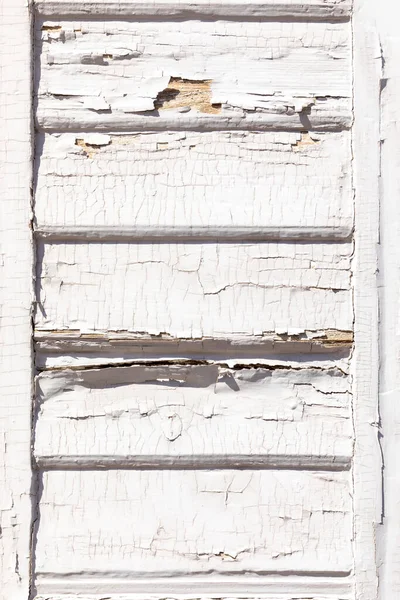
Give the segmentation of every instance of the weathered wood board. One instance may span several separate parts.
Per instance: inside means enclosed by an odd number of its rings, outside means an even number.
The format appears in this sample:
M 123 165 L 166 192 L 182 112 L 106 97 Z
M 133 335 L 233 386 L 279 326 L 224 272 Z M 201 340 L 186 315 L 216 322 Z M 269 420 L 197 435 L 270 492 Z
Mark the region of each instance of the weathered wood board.
M 77 329 L 82 331 L 123 330 L 155 334 L 165 333 L 177 337 L 193 337 L 246 334 L 251 335 L 274 331 L 293 333 L 325 329 L 351 330 L 353 321 L 350 274 L 351 243 L 331 244 L 274 243 L 256 244 L 203 244 L 53 243 L 39 247 L 39 305 L 36 315 L 36 326 L 40 329 Z
M 88 0 L 83 3 L 76 0 L 37 0 L 34 5 L 40 15 L 69 17 L 78 15 L 105 18 L 118 16 L 127 17 L 165 17 L 169 18 L 208 17 L 234 17 L 244 20 L 251 18 L 280 19 L 288 18 L 292 19 L 323 20 L 348 20 L 351 16 L 352 0 L 306 0 L 301 2 L 297 0 L 253 0 L 249 2 L 242 2 L 235 0 L 220 0 L 212 2 L 208 0 L 193 0 L 189 3 L 185 0 L 155 0 L 148 2 L 141 0 Z
M 31 312 L 33 253 L 32 234 L 30 226 L 31 210 L 32 155 L 31 90 L 31 27 L 27 4 L 24 0 L 1 0 L 0 5 L 0 257 L 0 396 L 1 400 L 0 421 L 0 600 L 27 600 L 30 588 L 32 499 L 31 436 L 32 380 L 32 331 Z
M 246 128 L 255 126 L 279 128 L 284 124 L 304 129 L 313 123 L 315 127 L 348 127 L 351 123 L 351 28 L 349 22 L 297 22 L 217 20 L 141 20 L 135 21 L 67 20 L 42 21 L 38 19 L 36 25 L 36 47 L 40 70 L 37 74 L 38 98 L 37 123 L 44 128 L 62 129 L 67 126 L 110 128 L 124 128 L 134 125 L 148 128 L 164 128 L 166 123 L 175 121 L 179 127 L 195 126 L 202 122 L 212 128 L 239 126 Z
M 0 190 L 0 600 L 396 600 L 400 594 L 399 525 L 398 294 L 399 182 L 397 103 L 400 92 L 398 19 L 395 0 L 87 0 L 1 0 Z
M 35 200 L 35 216 L 38 230 L 52 231 L 55 226 L 59 235 L 66 235 L 74 227 L 84 227 L 88 235 L 95 235 L 98 228 L 109 227 L 114 235 L 128 227 L 147 228 L 151 231 L 176 229 L 203 228 L 203 233 L 213 229 L 220 235 L 226 235 L 226 228 L 256 227 L 274 228 L 284 237 L 286 228 L 300 230 L 305 227 L 303 238 L 317 236 L 319 228 L 326 229 L 326 235 L 350 236 L 353 223 L 350 134 L 346 131 L 338 133 L 253 132 L 168 132 L 116 135 L 85 133 L 46 134 L 37 138 L 37 174 Z
M 178 458 L 177 464 L 204 465 L 207 458 L 214 464 L 235 461 L 254 465 L 260 456 L 290 467 L 347 468 L 351 462 L 353 442 L 351 418 L 350 378 L 337 368 L 296 370 L 285 369 L 249 368 L 234 370 L 215 365 L 201 366 L 180 366 L 154 365 L 75 371 L 69 370 L 44 372 L 37 379 L 37 419 L 35 431 L 35 456 L 39 466 L 75 464 L 108 464 L 111 458 L 113 464 L 161 464 L 170 456 Z
M 35 334 L 37 368 L 32 439 L 33 464 L 37 469 L 37 508 L 32 534 L 32 594 L 39 600 L 166 600 L 310 600 L 378 600 L 375 538 L 381 509 L 375 366 L 376 327 L 377 161 L 371 165 L 368 152 L 378 152 L 379 102 L 389 83 L 377 84 L 387 66 L 370 24 L 361 36 L 360 0 L 354 10 L 349 0 L 212 1 L 130 0 L 38 0 L 32 32 L 34 43 L 35 144 L 33 229 L 37 244 Z M 364 80 L 359 68 L 369 60 Z
M 36 569 L 39 576 L 46 573 L 83 575 L 95 572 L 99 578 L 115 573 L 136 577 L 178 576 L 183 574 L 286 573 L 291 572 L 345 575 L 352 569 L 351 537 L 352 533 L 350 478 L 348 473 L 322 473 L 262 471 L 114 471 L 51 471 L 43 473 L 43 489 L 40 505 L 41 521 L 37 539 Z

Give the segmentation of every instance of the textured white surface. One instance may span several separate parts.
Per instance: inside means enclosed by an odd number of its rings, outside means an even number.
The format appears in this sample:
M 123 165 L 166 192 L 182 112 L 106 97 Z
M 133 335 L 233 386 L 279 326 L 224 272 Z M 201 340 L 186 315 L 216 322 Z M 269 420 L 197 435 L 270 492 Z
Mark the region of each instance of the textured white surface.
M 374 130 L 374 141 L 381 140 L 380 148 L 381 204 L 381 241 L 379 261 L 379 275 L 381 330 L 380 412 L 383 436 L 381 442 L 384 455 L 383 483 L 385 496 L 382 522 L 383 526 L 378 535 L 378 552 L 381 598 L 398 596 L 400 592 L 400 549 L 399 545 L 400 527 L 399 517 L 400 481 L 398 460 L 399 454 L 400 400 L 400 370 L 399 365 L 400 333 L 399 280 L 400 267 L 398 245 L 400 227 L 399 198 L 400 183 L 399 176 L 400 155 L 397 141 L 399 128 L 398 101 L 400 86 L 399 56 L 400 48 L 400 37 L 394 22 L 390 17 L 387 10 L 394 10 L 397 20 L 400 14 L 398 5 L 392 7 L 391 3 L 385 0 L 379 12 L 378 20 L 381 57 L 379 74 L 381 87 L 380 122 L 379 132 Z
M 379 590 L 377 567 L 377 544 L 383 508 L 382 469 L 382 457 L 379 442 L 378 376 L 379 372 L 379 312 L 377 283 L 378 265 L 377 255 L 379 242 L 380 158 L 380 94 L 381 56 L 376 18 L 382 7 L 373 0 L 356 0 L 354 7 L 354 100 L 355 120 L 353 134 L 355 199 L 356 203 L 354 275 L 355 343 L 353 360 L 355 445 L 354 450 L 354 551 L 355 595 L 357 600 L 383 600 L 397 596 L 393 590 L 386 594 Z M 393 3 L 394 12 L 397 6 Z
M 37 138 L 40 162 L 35 199 L 35 212 L 38 228 L 84 226 L 95 232 L 99 226 L 118 227 L 113 230 L 115 236 L 128 226 L 155 228 L 182 227 L 186 232 L 188 227 L 203 227 L 205 231 L 215 228 L 224 236 L 228 227 L 275 227 L 284 233 L 286 227 L 299 229 L 308 228 L 304 235 L 312 236 L 314 227 L 342 228 L 344 233 L 350 234 L 353 222 L 353 207 L 351 187 L 350 136 L 349 132 L 312 134 L 281 132 L 254 133 L 250 132 L 162 133 L 154 133 L 98 137 L 82 133 L 50 134 Z
M 142 244 L 112 243 L 70 244 L 54 243 L 39 249 L 40 304 L 36 316 L 37 327 L 42 329 L 125 330 L 155 334 L 164 333 L 179 337 L 193 337 L 260 333 L 274 331 L 293 333 L 322 329 L 351 330 L 353 320 L 349 269 L 352 244 L 209 244 Z
M 350 23 L 346 22 L 333 23 L 249 21 L 234 20 L 130 21 L 45 21 L 43 26 L 38 19 L 36 31 L 38 53 L 42 42 L 38 80 L 38 122 L 42 127 L 59 129 L 69 125 L 125 128 L 137 123 L 147 128 L 164 127 L 164 119 L 181 127 L 198 125 L 204 122 L 210 127 L 241 125 L 246 128 L 258 123 L 262 126 L 295 126 L 308 129 L 310 122 L 320 126 L 349 126 L 351 119 Z M 192 82 L 193 92 L 191 100 L 180 101 L 183 96 L 179 89 L 172 93 L 172 103 L 162 102 L 159 95 L 168 87 L 177 90 L 170 78 Z
M 43 492 L 40 503 L 41 521 L 38 537 L 36 564 L 37 573 L 109 573 L 151 576 L 211 573 L 220 574 L 255 572 L 295 572 L 346 573 L 352 568 L 350 478 L 348 473 L 319 473 L 270 471 L 115 471 L 46 472 L 43 476 Z
M 32 378 L 31 335 L 32 268 L 33 264 L 30 223 L 31 181 L 31 131 L 30 62 L 31 54 L 30 21 L 27 3 L 22 0 L 1 0 L 0 5 L 0 124 L 0 372 L 0 600 L 27 600 L 29 591 L 31 504 L 31 478 L 30 435 Z
M 390 438 L 385 440 L 387 501 L 382 507 L 378 401 L 378 324 L 377 269 L 385 290 L 383 314 L 385 332 L 397 318 L 396 213 L 397 184 L 392 177 L 392 157 L 396 152 L 395 92 L 397 35 L 390 25 L 376 30 L 377 3 L 357 0 L 351 24 L 349 1 L 178 2 L 40 0 L 35 21 L 37 114 L 36 205 L 38 304 L 36 315 L 37 365 L 49 369 L 38 376 L 33 454 L 39 470 L 40 509 L 33 537 L 35 592 L 48 600 L 114 600 L 240 598 L 278 600 L 378 600 L 377 557 L 382 562 L 380 600 L 392 600 L 398 591 L 398 514 L 394 404 L 396 400 L 396 332 L 383 338 L 382 416 Z M 377 261 L 380 195 L 385 219 L 382 262 Z M 19 554 L 14 571 L 25 585 Z M 6 474 L 14 473 L 18 461 L 14 452 Z M 17 587 L 5 587 L 8 600 L 13 600 Z M 13 420 L 19 436 L 28 426 Z M 21 269 L 31 268 L 23 249 Z
M 242 2 L 235 0 L 219 0 L 215 2 L 208 0 L 193 0 L 189 3 L 185 0 L 151 0 L 147 2 L 140 0 L 90 0 L 83 3 L 72 0 L 39 0 L 34 4 L 40 13 L 46 15 L 99 15 L 104 17 L 117 15 L 126 17 L 137 16 L 143 16 L 152 17 L 156 16 L 173 17 L 203 16 L 220 17 L 228 16 L 245 19 L 250 17 L 281 18 L 289 17 L 293 18 L 322 19 L 344 19 L 351 16 L 351 0 L 308 0 L 301 2 L 297 0 L 253 0 L 249 2 Z
M 38 417 L 36 428 L 35 456 L 40 464 L 57 463 L 57 458 L 72 456 L 86 458 L 92 457 L 107 463 L 107 457 L 143 457 L 157 465 L 157 457 L 174 456 L 180 458 L 195 455 L 200 465 L 203 457 L 217 456 L 222 463 L 228 455 L 245 455 L 249 463 L 259 455 L 274 456 L 307 466 L 308 461 L 319 457 L 327 464 L 350 462 L 353 447 L 350 405 L 350 387 L 348 377 L 337 369 L 324 370 L 316 369 L 292 370 L 245 369 L 236 371 L 212 365 L 208 366 L 175 366 L 131 367 L 42 373 L 37 380 Z

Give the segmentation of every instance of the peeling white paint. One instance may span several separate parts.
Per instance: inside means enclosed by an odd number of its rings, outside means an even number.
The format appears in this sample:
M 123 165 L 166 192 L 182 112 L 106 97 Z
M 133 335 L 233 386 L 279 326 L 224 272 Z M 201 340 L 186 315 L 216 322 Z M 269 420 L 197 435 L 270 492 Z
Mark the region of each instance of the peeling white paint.
M 267 127 L 273 114 L 277 122 L 305 127 L 310 122 L 318 126 L 348 126 L 351 121 L 350 23 L 243 21 L 227 20 L 137 21 L 37 21 L 37 45 L 42 44 L 38 94 L 38 119 L 42 127 L 62 128 L 73 123 L 82 127 L 95 125 L 126 128 L 127 123 L 135 123 L 144 117 L 127 118 L 127 113 L 146 113 L 160 116 L 191 127 L 200 122 L 208 122 L 214 128 L 223 123 L 258 120 Z M 172 78 L 180 78 L 193 82 L 193 102 L 185 103 L 188 113 L 182 114 L 177 107 L 169 110 L 158 107 L 157 100 Z M 221 115 L 201 115 L 209 110 L 196 102 L 196 83 L 210 81 L 210 106 L 221 106 Z M 110 111 L 98 113 L 87 105 L 87 99 L 100 96 L 109 104 Z M 57 40 L 49 36 L 48 27 L 61 27 Z
M 103 574 L 118 577 L 140 577 L 144 578 L 204 574 L 254 573 L 317 572 L 324 574 L 345 574 L 352 569 L 350 479 L 348 473 L 318 473 L 274 471 L 111 471 L 44 472 L 43 477 L 43 490 L 37 553 L 37 574 L 45 579 L 46 574 Z
M 37 139 L 42 147 L 35 199 L 35 215 L 39 227 L 65 227 L 65 234 L 71 226 L 88 226 L 94 230 L 103 226 L 112 227 L 116 236 L 129 225 L 149 228 L 150 232 L 163 227 L 182 227 L 185 232 L 192 227 L 203 227 L 205 231 L 218 227 L 223 235 L 227 228 L 250 227 L 274 227 L 284 232 L 286 228 L 308 228 L 305 239 L 318 227 L 342 228 L 350 236 L 353 224 L 353 208 L 351 184 L 350 137 L 348 132 L 309 135 L 292 132 L 251 133 L 247 132 L 189 132 L 183 133 L 161 133 L 107 135 L 99 150 L 93 149 L 88 155 L 76 141 L 83 139 L 86 144 L 98 144 L 102 134 L 74 133 L 41 136 Z
M 219 600 L 391 600 L 399 593 L 396 451 L 396 363 L 397 274 L 396 91 L 398 38 L 392 0 L 379 5 L 369 0 L 267 0 L 241 1 L 101 0 L 38 0 L 33 7 L 6 0 L 0 6 L 2 44 L 0 232 L 0 393 L 0 600 Z M 31 328 L 32 228 L 36 241 L 35 345 L 37 373 L 32 414 Z M 381 285 L 382 355 L 380 412 L 378 404 L 378 277 Z M 35 164 L 31 164 L 31 83 L 35 94 Z M 34 82 L 29 69 L 32 44 L 34 48 Z M 379 201 L 384 224 L 379 238 Z
M 259 17 L 263 18 L 284 19 L 289 17 L 296 19 L 306 18 L 310 20 L 328 20 L 332 19 L 345 20 L 351 16 L 351 8 L 352 4 L 350 0 L 308 0 L 300 2 L 296 0 L 280 0 L 276 1 L 254 0 L 245 3 L 237 0 L 225 0 L 214 2 L 207 0 L 193 0 L 189 3 L 185 0 L 158 0 L 150 2 L 139 0 L 90 0 L 83 3 L 72 0 L 37 0 L 35 5 L 40 14 L 45 15 L 65 16 L 86 15 L 106 17 L 177 17 L 193 18 L 210 17 L 233 17 L 244 19 Z
M 190 457 L 195 454 L 199 465 L 203 457 L 218 455 L 221 464 L 241 455 L 252 456 L 254 461 L 258 455 L 278 457 L 289 457 L 306 467 L 318 456 L 333 468 L 336 459 L 339 464 L 351 461 L 353 444 L 350 405 L 351 400 L 349 378 L 337 369 L 322 370 L 313 368 L 295 371 L 288 369 L 252 369 L 230 370 L 217 365 L 203 366 L 141 366 L 93 370 L 45 373 L 39 376 L 37 393 L 38 411 L 35 438 L 35 456 L 40 464 L 56 464 L 57 458 L 72 456 L 77 465 L 79 460 L 99 456 L 127 457 L 145 457 L 156 465 L 159 456 Z
M 174 337 L 186 337 L 250 335 L 272 332 L 295 334 L 307 330 L 330 329 L 351 330 L 353 321 L 350 274 L 351 244 L 300 244 L 292 243 L 240 244 L 137 244 L 105 243 L 56 243 L 40 246 L 39 305 L 35 315 L 38 329 L 77 329 L 83 332 L 112 329 L 155 334 L 166 333 Z
M 21 0 L 3 0 L 0 4 L 0 80 L 0 271 L 0 503 L 0 599 L 5 600 L 27 600 L 29 595 L 30 575 L 30 546 L 32 511 L 35 501 L 35 487 L 31 471 L 31 431 L 32 371 L 31 327 L 32 277 L 33 254 L 30 223 L 31 213 L 31 92 L 31 61 L 30 16 L 25 2 Z

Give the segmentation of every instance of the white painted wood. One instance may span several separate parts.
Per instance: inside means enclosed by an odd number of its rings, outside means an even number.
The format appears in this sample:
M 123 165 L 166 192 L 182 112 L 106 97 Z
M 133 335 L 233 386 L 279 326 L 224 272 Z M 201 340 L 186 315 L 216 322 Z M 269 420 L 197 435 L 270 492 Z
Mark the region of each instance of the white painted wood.
M 327 330 L 293 335 L 281 334 L 273 334 L 258 336 L 243 336 L 223 338 L 180 339 L 167 336 L 146 336 L 125 332 L 114 332 L 82 334 L 78 331 L 37 331 L 35 333 L 36 364 L 39 369 L 47 369 L 67 367 L 84 367 L 140 364 L 147 361 L 181 363 L 188 360 L 200 361 L 204 364 L 222 364 L 231 368 L 256 365 L 293 367 L 294 368 L 311 367 L 325 369 L 335 367 L 347 374 L 349 370 L 349 362 L 353 337 L 352 332 L 332 331 Z
M 80 15 L 122 17 L 174 17 L 189 18 L 209 16 L 214 17 L 234 17 L 242 19 L 260 17 L 278 19 L 288 17 L 292 19 L 303 18 L 310 20 L 346 19 L 350 17 L 351 11 L 351 2 L 347 0 L 307 0 L 303 2 L 296 0 L 254 0 L 245 3 L 234 0 L 220 0 L 214 3 L 207 0 L 196 0 L 189 3 L 185 0 L 177 0 L 173 3 L 169 0 L 161 0 L 146 2 L 139 0 L 120 0 L 116 2 L 112 0 L 99 0 L 87 1 L 83 3 L 71 0 L 38 0 L 35 4 L 36 9 L 43 15 L 52 16 L 75 16 Z
M 321 245 L 301 244 L 185 244 L 73 244 L 46 244 L 41 257 L 39 307 L 35 318 L 38 329 L 78 329 L 82 331 L 111 330 L 126 330 L 156 334 L 165 333 L 178 337 L 227 336 L 242 334 L 260 334 L 264 332 L 293 333 L 324 329 L 351 330 L 353 320 L 349 270 L 351 243 Z
M 299 371 L 258 369 L 231 370 L 214 365 L 204 366 L 165 366 L 159 365 L 42 373 L 37 380 L 37 395 L 38 411 L 35 432 L 35 456 L 39 465 L 76 464 L 109 464 L 109 459 L 129 465 L 170 463 L 168 457 L 176 457 L 176 464 L 204 465 L 204 458 L 216 464 L 230 464 L 235 461 L 250 465 L 260 459 L 271 458 L 261 463 L 306 467 L 347 468 L 351 462 L 353 447 L 350 405 L 351 398 L 349 378 L 339 370 L 304 369 Z
M 163 591 L 168 587 L 168 598 L 172 600 L 198 600 L 200 592 L 202 600 L 236 599 L 267 600 L 318 600 L 353 600 L 351 577 L 301 576 L 297 575 L 271 576 L 265 578 L 246 576 L 245 578 L 236 576 L 216 577 L 211 575 L 177 579 L 152 577 L 152 594 L 147 593 L 148 583 L 141 578 L 137 579 L 114 578 L 100 580 L 95 577 L 43 577 L 39 575 L 37 579 L 38 586 L 42 591 L 36 600 L 105 600 L 104 593 L 113 600 L 161 600 L 166 597 Z M 136 589 L 136 593 L 122 593 L 129 588 Z M 63 595 L 56 592 L 61 588 L 69 591 Z M 103 593 L 93 593 L 94 588 L 103 590 Z
M 37 366 L 48 370 L 39 375 L 34 453 L 41 480 L 40 517 L 33 532 L 35 592 L 48 600 L 168 598 L 263 598 L 270 600 L 392 600 L 399 592 L 397 442 L 397 316 L 397 137 L 396 106 L 398 45 L 393 1 L 382 6 L 372 1 L 355 0 L 352 24 L 350 2 L 339 0 L 191 3 L 177 2 L 40 0 L 36 5 L 37 90 L 36 231 L 38 254 Z M 381 399 L 385 462 L 383 507 L 378 395 L 378 267 L 381 271 L 383 317 Z M 378 263 L 379 200 L 383 200 L 382 254 Z
M 0 5 L 0 124 L 0 373 L 0 594 L 2 600 L 27 600 L 29 592 L 30 542 L 33 494 L 31 481 L 30 432 L 32 377 L 31 335 L 32 269 L 33 263 L 30 226 L 31 178 L 31 87 L 30 64 L 31 57 L 30 16 L 27 3 L 23 0 L 1 0 Z
M 400 556 L 398 540 L 400 535 L 399 504 L 400 479 L 398 470 L 399 440 L 398 435 L 400 422 L 399 401 L 400 371 L 398 362 L 400 345 L 399 336 L 399 301 L 398 297 L 399 275 L 398 237 L 400 228 L 400 218 L 398 201 L 400 185 L 398 169 L 400 160 L 397 138 L 399 123 L 397 100 L 399 92 L 399 69 L 398 62 L 400 47 L 398 34 L 386 11 L 391 9 L 398 18 L 398 6 L 385 0 L 378 12 L 372 3 L 371 10 L 377 22 L 380 48 L 380 58 L 377 65 L 380 82 L 380 112 L 379 131 L 375 131 L 375 140 L 379 141 L 380 159 L 379 169 L 380 181 L 380 202 L 381 216 L 379 265 L 380 309 L 381 326 L 380 331 L 381 368 L 380 373 L 380 398 L 379 409 L 380 413 L 381 441 L 384 462 L 383 479 L 384 503 L 382 514 L 382 525 L 378 534 L 379 591 L 381 600 L 387 597 L 397 597 L 400 593 Z
M 355 436 L 354 459 L 354 544 L 355 596 L 357 600 L 376 600 L 378 596 L 377 555 L 376 551 L 377 533 L 382 516 L 381 453 L 379 446 L 378 375 L 379 362 L 378 341 L 378 314 L 377 273 L 378 269 L 377 252 L 379 240 L 379 137 L 380 119 L 379 96 L 381 64 L 379 40 L 376 27 L 375 16 L 382 6 L 373 1 L 355 0 L 354 15 L 354 105 L 355 116 L 353 149 L 355 158 L 354 164 L 356 213 L 355 228 L 355 254 L 353 267 L 355 322 L 355 348 L 353 360 L 354 390 L 354 406 L 353 410 Z M 392 592 L 383 598 L 396 597 Z
M 175 109 L 145 113 L 126 113 L 106 110 L 99 116 L 95 111 L 77 107 L 76 103 L 71 107 L 68 99 L 60 106 L 50 98 L 44 97 L 36 111 L 38 129 L 56 133 L 71 130 L 86 132 L 91 131 L 108 134 L 112 132 L 183 131 L 197 130 L 206 131 L 270 131 L 295 131 L 334 132 L 351 128 L 352 116 L 349 99 L 323 97 L 311 98 L 299 97 L 299 112 L 293 110 L 297 101 L 297 96 L 283 97 L 270 102 L 265 101 L 265 110 L 246 110 L 222 105 L 220 112 L 213 114 L 202 113 L 196 110 Z M 311 107 L 301 111 L 301 106 L 310 104 Z
M 50 236 L 92 238 L 128 237 L 165 238 L 192 236 L 212 241 L 231 232 L 238 239 L 284 237 L 332 239 L 337 236 L 347 238 L 351 235 L 353 219 L 350 134 L 346 132 L 326 134 L 225 132 L 195 133 L 166 133 L 115 135 L 93 138 L 93 134 L 68 133 L 39 136 L 37 144 L 42 146 L 35 198 L 35 216 L 38 229 Z
M 350 25 L 346 22 L 330 23 L 217 20 L 149 21 L 38 21 L 36 29 L 37 48 L 41 50 L 38 96 L 38 122 L 42 127 L 61 129 L 69 126 L 111 128 L 164 127 L 169 123 L 177 123 L 180 128 L 207 124 L 213 128 L 243 126 L 247 128 L 255 125 L 306 128 L 349 126 L 351 119 Z
M 351 534 L 351 489 L 349 473 L 319 473 L 271 471 L 117 471 L 52 471 L 43 473 L 43 491 L 40 504 L 41 520 L 38 535 L 35 572 L 45 580 L 45 573 L 58 575 L 67 574 L 91 575 L 97 577 L 148 578 L 148 590 L 151 594 L 152 577 L 210 574 L 223 575 L 243 573 L 278 574 L 291 573 L 345 576 L 352 569 Z
M 319 227 L 297 226 L 282 227 L 278 226 L 234 226 L 230 225 L 202 226 L 124 226 L 95 226 L 91 225 L 75 226 L 49 225 L 35 227 L 34 233 L 36 238 L 54 241 L 121 241 L 157 243 L 174 242 L 220 242 L 231 241 L 244 242 L 289 241 L 312 242 L 351 241 L 353 227 L 349 226 L 323 226 Z M 223 213 L 221 217 L 227 214 Z

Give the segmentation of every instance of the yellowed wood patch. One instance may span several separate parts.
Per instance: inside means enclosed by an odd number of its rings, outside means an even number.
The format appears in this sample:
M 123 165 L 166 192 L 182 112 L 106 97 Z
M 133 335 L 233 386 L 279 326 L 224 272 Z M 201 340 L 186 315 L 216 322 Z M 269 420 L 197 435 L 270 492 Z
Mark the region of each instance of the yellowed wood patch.
M 182 108 L 195 109 L 202 113 L 213 114 L 217 114 L 221 112 L 221 104 L 211 104 L 211 80 L 195 80 L 183 79 L 179 77 L 171 77 L 168 87 L 158 94 L 154 104 L 155 108 L 165 110 L 165 109 Z

